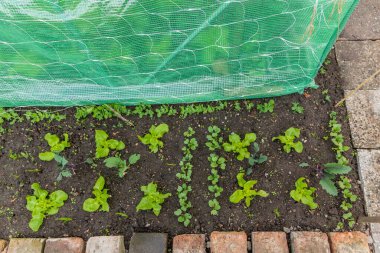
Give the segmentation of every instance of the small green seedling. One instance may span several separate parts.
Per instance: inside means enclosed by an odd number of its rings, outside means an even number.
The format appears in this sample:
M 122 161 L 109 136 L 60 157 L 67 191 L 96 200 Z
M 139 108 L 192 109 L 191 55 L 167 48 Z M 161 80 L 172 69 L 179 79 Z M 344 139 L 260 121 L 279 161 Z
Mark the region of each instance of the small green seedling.
M 222 137 L 219 137 L 221 130 L 220 128 L 214 125 L 215 126 L 209 126 L 208 129 L 209 134 L 207 135 L 206 136 L 207 140 L 206 145 L 210 151 L 214 151 L 215 150 L 220 149 L 220 143 L 222 143 L 223 139 Z
M 284 144 L 283 148 L 286 153 L 290 153 L 292 148 L 298 153 L 302 153 L 303 149 L 303 145 L 301 141 L 294 142 L 294 140 L 300 136 L 300 129 L 298 128 L 291 127 L 285 131 L 285 135 L 281 135 L 272 138 L 272 141 L 278 140 L 283 144 Z
M 248 164 L 249 162 L 250 167 L 248 167 L 246 171 L 246 175 L 248 175 L 252 174 L 253 170 L 253 167 L 257 164 L 261 164 L 267 161 L 267 156 L 263 155 L 264 154 L 259 154 L 260 149 L 259 145 L 255 142 L 254 141 L 253 146 L 254 151 L 248 159 Z
M 237 190 L 229 197 L 229 201 L 232 203 L 236 204 L 240 202 L 241 200 L 245 199 L 245 204 L 248 208 L 251 204 L 252 199 L 256 196 L 265 197 L 267 197 L 269 194 L 263 190 L 260 190 L 252 189 L 257 182 L 257 180 L 252 180 L 246 181 L 244 178 L 245 173 L 241 172 L 242 173 L 238 173 L 237 178 L 238 184 L 242 189 Z
M 156 184 L 152 182 L 145 186 L 141 186 L 141 192 L 142 190 L 144 192 L 144 196 L 139 203 L 136 208 L 136 211 L 145 210 L 153 210 L 153 213 L 157 216 L 159 215 L 162 208 L 161 204 L 164 203 L 165 199 L 171 196 L 171 194 L 169 193 L 163 194 L 157 191 L 157 184 Z
M 169 128 L 167 124 L 161 124 L 157 126 L 151 126 L 149 130 L 149 133 L 143 136 L 144 137 L 138 136 L 138 137 L 141 142 L 146 145 L 148 145 L 151 152 L 156 153 L 157 153 L 160 147 L 161 149 L 164 145 L 164 143 L 160 140 L 164 135 L 165 134 L 169 132 Z
M 125 144 L 121 141 L 118 141 L 114 139 L 108 139 L 108 135 L 105 131 L 101 130 L 95 130 L 95 134 L 96 152 L 96 158 L 100 158 L 107 157 L 111 149 L 112 150 L 122 150 L 125 148 Z
M 299 114 L 303 114 L 304 112 L 304 108 L 297 102 L 293 102 L 292 104 L 292 108 L 291 106 L 292 111 Z
M 33 195 L 29 195 L 25 198 L 27 202 L 26 207 L 32 214 L 32 218 L 29 223 L 29 227 L 35 232 L 37 232 L 42 224 L 45 217 L 49 215 L 53 215 L 58 213 L 59 209 L 63 206 L 65 201 L 68 199 L 68 195 L 64 191 L 60 190 L 55 191 L 49 194 L 48 191 L 41 189 L 40 184 L 34 182 L 31 187 L 34 191 Z
M 316 209 L 319 206 L 314 201 L 313 193 L 317 190 L 313 187 L 308 188 L 308 186 L 306 182 L 303 181 L 307 180 L 303 177 L 301 177 L 295 182 L 296 189 L 291 191 L 290 195 L 295 201 L 300 202 L 308 206 L 312 210 Z
M 329 194 L 333 196 L 337 196 L 338 194 L 338 190 L 333 180 L 334 180 L 337 175 L 340 175 L 347 174 L 352 170 L 351 167 L 337 163 L 327 163 L 323 165 L 324 169 L 319 166 L 318 166 L 317 170 L 317 174 L 320 178 L 321 176 L 320 182 L 319 182 L 323 189 Z
M 92 194 L 96 197 L 94 198 L 89 198 L 84 201 L 83 206 L 83 210 L 87 212 L 103 211 L 108 212 L 109 212 L 109 205 L 107 201 L 111 196 L 108 193 L 108 189 L 104 189 L 105 184 L 105 180 L 103 176 L 100 176 L 97 180 L 93 188 Z
M 223 143 L 223 147 L 225 151 L 229 152 L 233 152 L 238 154 L 237 156 L 237 160 L 241 161 L 245 158 L 249 158 L 250 156 L 250 151 L 249 153 L 248 148 L 256 139 L 256 134 L 254 133 L 249 133 L 245 134 L 245 139 L 241 140 L 240 136 L 234 133 L 233 133 L 229 135 L 229 142 L 231 143 Z
M 257 107 L 258 111 L 261 113 L 271 112 L 271 114 L 274 110 L 275 103 L 273 99 L 272 99 L 270 100 L 269 101 L 269 102 L 261 104 L 258 104 Z
M 68 134 L 66 133 L 63 134 L 64 138 L 65 139 L 61 141 L 58 136 L 50 133 L 47 133 L 44 138 L 48 143 L 50 147 L 50 151 L 46 152 L 39 153 L 39 158 L 43 161 L 49 161 L 53 160 L 56 154 L 58 154 L 66 148 L 71 146 L 70 145 L 68 138 Z
M 120 178 L 124 177 L 126 173 L 132 165 L 136 164 L 140 159 L 140 154 L 132 154 L 129 158 L 127 164 L 127 161 L 122 159 L 121 158 L 116 156 L 114 157 L 110 157 L 104 160 L 105 166 L 109 168 L 117 168 L 118 170 L 118 175 Z

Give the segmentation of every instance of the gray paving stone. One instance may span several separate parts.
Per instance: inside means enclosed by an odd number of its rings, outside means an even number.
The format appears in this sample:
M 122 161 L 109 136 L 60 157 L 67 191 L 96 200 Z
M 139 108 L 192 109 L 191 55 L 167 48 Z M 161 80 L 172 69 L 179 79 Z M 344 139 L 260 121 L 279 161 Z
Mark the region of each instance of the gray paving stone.
M 374 253 L 380 253 L 380 233 L 374 233 L 373 235 L 372 233 L 373 243 Z
M 360 0 L 359 4 L 347 23 L 345 28 L 341 35 L 341 38 L 352 40 L 362 39 L 372 40 L 376 39 L 380 39 L 380 0 Z
M 380 148 L 380 89 L 378 90 L 360 90 L 356 92 L 356 94 L 348 98 L 346 101 L 349 117 L 349 123 L 350 125 L 353 143 L 355 148 Z M 351 92 L 349 91 L 345 91 L 345 96 Z
M 14 238 L 10 240 L 7 253 L 42 253 L 43 251 L 46 239 L 38 238 Z
M 338 41 L 336 44 L 336 54 L 338 62 L 341 72 L 341 76 L 343 80 L 343 89 L 347 90 L 354 89 L 358 85 L 377 71 L 380 67 L 380 40 L 375 41 Z M 364 89 L 380 89 L 380 74 L 362 88 Z
M 125 253 L 124 238 L 123 236 L 99 236 L 95 237 L 91 237 L 87 242 L 86 251 L 86 253 Z
M 362 186 L 364 194 L 365 204 L 366 210 L 369 216 L 380 216 L 380 189 L 379 185 L 380 179 L 380 150 L 376 150 L 358 149 L 358 161 L 359 175 L 362 182 Z
M 129 253 L 166 253 L 167 251 L 167 247 L 168 235 L 165 233 L 134 233 L 132 236 L 130 243 L 129 249 Z

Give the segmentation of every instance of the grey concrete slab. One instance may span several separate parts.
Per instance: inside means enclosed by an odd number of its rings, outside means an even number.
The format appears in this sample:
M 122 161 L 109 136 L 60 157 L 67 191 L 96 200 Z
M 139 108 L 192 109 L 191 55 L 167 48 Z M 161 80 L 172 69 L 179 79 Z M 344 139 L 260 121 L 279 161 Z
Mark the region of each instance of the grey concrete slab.
M 95 236 L 97 237 L 92 237 L 87 241 L 86 252 L 87 253 L 124 253 L 126 252 L 124 244 L 124 236 Z
M 380 186 L 379 188 L 380 180 L 380 150 L 369 149 L 358 149 L 358 159 L 359 175 L 361 179 L 365 202 L 365 207 L 367 212 L 369 216 L 380 216 Z
M 165 253 L 167 252 L 167 248 L 168 236 L 166 233 L 134 233 L 130 241 L 129 252 L 130 253 Z
M 349 121 L 353 143 L 355 148 L 380 148 L 380 89 L 378 90 L 360 90 L 346 100 L 346 104 L 348 112 L 349 117 Z M 352 91 L 345 91 L 345 95 L 349 94 Z
M 380 39 L 380 0 L 360 0 L 359 4 L 349 20 L 344 30 L 341 35 L 341 38 L 352 40 L 369 40 Z
M 341 76 L 344 82 L 342 83 L 343 89 L 353 89 L 362 82 L 373 74 L 380 69 L 380 40 L 376 41 L 338 41 L 336 44 L 336 54 L 338 62 L 341 72 Z M 378 76 L 364 86 L 363 89 L 380 89 L 380 75 L 376 75 Z M 378 0 L 380 4 L 380 0 Z

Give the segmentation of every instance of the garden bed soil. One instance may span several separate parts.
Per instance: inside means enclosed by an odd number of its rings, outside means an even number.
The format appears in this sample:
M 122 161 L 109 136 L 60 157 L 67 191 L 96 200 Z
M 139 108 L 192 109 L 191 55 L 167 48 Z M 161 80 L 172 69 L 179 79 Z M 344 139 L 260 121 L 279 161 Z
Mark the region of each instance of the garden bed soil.
M 1 136 L 2 155 L 0 159 L 1 168 L 0 173 L 0 238 L 17 237 L 46 237 L 79 236 L 85 238 L 98 235 L 114 235 L 121 234 L 129 238 L 134 231 L 167 232 L 172 236 L 184 233 L 209 233 L 214 230 L 239 231 L 281 231 L 285 228 L 296 230 L 312 230 L 333 231 L 344 214 L 339 207 L 343 197 L 331 197 L 319 186 L 315 168 L 319 164 L 336 161 L 331 141 L 322 139 L 329 134 L 329 112 L 333 110 L 338 111 L 338 120 L 342 125 L 342 132 L 345 137 L 345 144 L 351 147 L 346 154 L 354 170 L 348 175 L 353 184 L 353 192 L 360 197 L 352 209 L 353 216 L 357 217 L 364 214 L 363 199 L 353 151 L 345 106 L 334 108 L 335 103 L 343 96 L 337 63 L 333 51 L 330 55 L 331 64 L 325 66 L 327 73 L 317 77 L 316 82 L 320 85 L 320 89 L 309 89 L 303 94 L 295 94 L 275 98 L 275 113 L 260 113 L 255 109 L 250 112 L 246 110 L 235 111 L 231 102 L 226 110 L 209 114 L 190 116 L 185 119 L 169 116 L 150 118 L 129 117 L 135 124 L 134 128 L 124 125 L 120 119 L 115 118 L 99 121 L 90 117 L 78 124 L 74 116 L 75 108 L 57 108 L 60 112 L 67 115 L 67 119 L 61 122 L 31 124 L 25 121 L 12 126 L 4 125 L 11 130 Z M 262 153 L 268 156 L 268 160 L 265 164 L 256 166 L 251 175 L 246 178 L 259 180 L 256 189 L 262 189 L 271 194 L 266 198 L 255 198 L 248 209 L 242 204 L 231 204 L 227 198 L 238 188 L 236 178 L 240 167 L 247 168 L 247 160 L 239 162 L 232 153 L 220 152 L 227 160 L 227 169 L 221 172 L 220 183 L 224 190 L 219 200 L 221 208 L 218 216 L 211 216 L 208 204 L 210 197 L 207 177 L 210 173 L 210 166 L 207 158 L 210 152 L 205 146 L 207 129 L 211 125 L 218 125 L 222 130 L 222 136 L 226 141 L 231 131 L 242 135 L 249 132 L 256 132 Z M 193 191 L 188 195 L 193 206 L 190 211 L 193 216 L 190 226 L 186 228 L 178 222 L 173 212 L 179 207 L 176 190 L 180 182 L 175 176 L 180 170 L 178 164 L 182 157 L 183 133 L 189 126 L 193 127 L 200 148 L 194 151 L 192 185 Z M 115 169 L 106 168 L 103 163 L 103 159 L 96 160 L 97 167 L 85 163 L 86 158 L 94 157 L 95 150 L 94 133 L 95 129 L 103 129 L 113 138 L 123 141 L 126 145 L 126 153 L 122 151 L 122 157 L 126 158 L 127 154 L 141 153 L 141 160 L 129 170 L 124 178 L 119 178 Z M 60 188 L 69 194 L 69 199 L 56 215 L 47 217 L 39 232 L 32 232 L 27 225 L 31 215 L 25 208 L 25 197 L 32 194 L 30 187 L 35 181 L 50 192 Z M 48 149 L 44 136 L 47 132 L 59 134 L 68 133 L 73 146 L 62 153 L 73 166 L 73 177 L 56 182 L 58 171 L 55 162 L 43 162 L 38 159 L 38 153 Z M 136 212 L 136 206 L 143 195 L 139 188 L 153 181 L 157 183 L 161 192 L 170 192 L 173 196 L 166 201 L 159 217 L 154 216 L 152 212 Z M 90 197 L 93 185 L 100 174 L 106 178 L 106 185 L 112 196 L 109 201 L 111 209 L 109 213 L 104 212 L 88 213 L 82 210 L 83 201 Z M 318 188 L 315 200 L 320 206 L 314 211 L 310 211 L 307 206 L 296 202 L 290 198 L 289 193 L 294 187 L 294 183 L 300 177 L 306 177 L 310 180 L 309 185 Z M 137 136 L 146 133 L 151 125 L 163 122 L 169 124 L 170 132 L 163 137 L 164 147 L 161 153 L 153 154 L 138 140 Z M 271 141 L 272 137 L 280 134 L 290 127 L 297 127 L 301 129 L 301 138 L 304 143 L 304 151 L 300 154 L 294 152 L 287 154 L 282 151 L 282 144 Z M 10 149 L 15 153 L 30 152 L 34 158 L 13 160 L 9 158 Z M 296 114 L 291 111 L 292 102 L 299 102 L 305 109 L 304 114 Z M 322 93 L 327 88 L 332 102 L 326 102 Z M 60 217 L 71 217 L 72 221 L 65 223 L 56 219 Z M 311 167 L 302 168 L 298 164 L 307 162 Z M 254 99 L 254 104 L 260 103 L 269 99 Z M 127 213 L 129 218 L 118 216 L 117 212 Z M 361 225 L 355 225 L 357 231 L 365 228 Z M 274 209 L 279 211 L 281 217 L 276 217 Z

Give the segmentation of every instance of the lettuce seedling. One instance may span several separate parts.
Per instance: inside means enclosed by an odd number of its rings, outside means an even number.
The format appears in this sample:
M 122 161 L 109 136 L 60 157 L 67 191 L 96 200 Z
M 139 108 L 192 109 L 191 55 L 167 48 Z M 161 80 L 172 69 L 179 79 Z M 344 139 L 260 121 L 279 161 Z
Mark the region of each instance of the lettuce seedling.
M 236 204 L 240 202 L 241 200 L 245 199 L 245 204 L 248 208 L 251 204 L 252 199 L 256 196 L 265 197 L 267 197 L 269 194 L 263 190 L 260 190 L 252 189 L 257 182 L 257 180 L 252 180 L 246 181 L 244 178 L 245 172 L 240 172 L 242 173 L 238 173 L 237 177 L 238 185 L 243 189 L 236 190 L 229 198 L 230 202 Z
M 114 139 L 108 139 L 108 135 L 105 131 L 101 130 L 95 130 L 96 153 L 96 158 L 100 158 L 108 156 L 110 150 L 122 150 L 125 148 L 125 144 L 121 141 L 118 141 Z
M 323 165 L 324 169 L 320 166 L 317 167 L 317 177 L 321 178 L 319 183 L 325 191 L 329 194 L 333 196 L 337 196 L 338 194 L 338 190 L 333 180 L 335 179 L 336 175 L 341 175 L 349 173 L 352 170 L 351 167 L 337 163 L 327 163 Z
M 258 111 L 261 113 L 271 112 L 272 113 L 274 109 L 275 103 L 276 102 L 272 99 L 270 100 L 269 101 L 269 102 L 261 104 L 258 104 L 257 107 Z
M 245 134 L 245 139 L 241 140 L 240 136 L 234 133 L 233 133 L 229 135 L 229 142 L 231 143 L 223 143 L 223 147 L 225 151 L 230 152 L 238 153 L 237 158 L 240 162 L 241 161 L 245 158 L 249 158 L 250 157 L 250 153 L 248 150 L 248 148 L 252 142 L 253 143 L 256 139 L 256 134 L 254 133 L 249 133 Z
M 50 151 L 46 152 L 39 153 L 39 158 L 43 161 L 50 161 L 54 159 L 55 155 L 60 153 L 62 151 L 67 147 L 71 147 L 68 138 L 68 134 L 66 133 L 63 134 L 65 140 L 61 141 L 60 140 L 58 136 L 53 134 L 47 133 L 44 138 L 48 143 L 50 147 Z
M 105 166 L 109 168 L 117 168 L 118 170 L 118 175 L 120 178 L 124 177 L 127 171 L 130 167 L 132 165 L 137 163 L 140 159 L 140 154 L 132 154 L 129 158 L 127 164 L 127 161 L 122 159 L 119 157 L 110 157 L 104 160 Z
M 63 206 L 65 201 L 68 199 L 68 195 L 64 191 L 60 190 L 55 191 L 49 194 L 47 190 L 41 189 L 40 184 L 34 182 L 31 187 L 34 191 L 33 195 L 28 195 L 26 198 L 27 203 L 26 206 L 27 210 L 31 211 L 32 215 L 32 219 L 29 222 L 29 227 L 35 232 L 37 232 L 42 224 L 45 217 L 49 215 L 53 215 L 58 213 L 59 208 Z
M 316 188 L 312 187 L 308 188 L 308 186 L 306 182 L 304 182 L 305 178 L 304 177 L 300 177 L 295 183 L 296 189 L 291 191 L 290 195 L 295 201 L 300 202 L 304 204 L 309 206 L 311 210 L 315 209 L 319 206 L 314 201 L 313 194 L 316 190 Z
M 138 137 L 140 141 L 144 144 L 149 146 L 150 151 L 154 153 L 157 153 L 159 149 L 163 147 L 163 142 L 159 139 L 163 137 L 163 135 L 169 132 L 169 128 L 167 124 L 161 124 L 157 126 L 151 126 L 149 130 L 149 133 L 143 136 L 144 137 L 138 136 Z
M 108 193 L 108 189 L 104 189 L 105 184 L 105 180 L 103 176 L 100 176 L 97 180 L 93 188 L 92 192 L 95 197 L 96 198 L 89 198 L 84 201 L 83 206 L 83 210 L 87 212 L 94 212 L 98 210 L 102 211 L 109 212 L 109 205 L 107 201 L 111 196 Z
M 291 127 L 285 131 L 285 135 L 281 135 L 272 138 L 272 141 L 278 140 L 283 144 L 284 144 L 283 148 L 286 153 L 290 153 L 292 148 L 298 153 L 302 153 L 303 149 L 303 145 L 301 141 L 294 142 L 295 138 L 299 138 L 300 134 L 300 129 Z
M 156 184 L 152 182 L 145 186 L 141 186 L 141 191 L 145 192 L 144 193 L 144 196 L 139 203 L 136 208 L 136 211 L 145 210 L 153 210 L 153 213 L 157 216 L 159 215 L 162 207 L 161 205 L 165 200 L 167 198 L 171 196 L 171 194 L 169 193 L 163 194 L 157 191 L 157 184 Z

